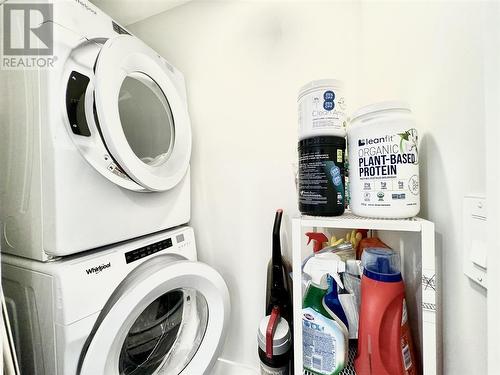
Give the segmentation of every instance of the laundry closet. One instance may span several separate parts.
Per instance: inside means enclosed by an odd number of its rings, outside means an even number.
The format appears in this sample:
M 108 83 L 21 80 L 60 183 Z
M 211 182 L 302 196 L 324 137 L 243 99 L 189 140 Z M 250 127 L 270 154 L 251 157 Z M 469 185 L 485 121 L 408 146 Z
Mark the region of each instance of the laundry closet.
M 219 269 L 232 287 L 233 315 L 223 358 L 253 368 L 257 366 L 255 331 L 263 311 L 264 273 L 270 245 L 270 213 L 279 206 L 292 217 L 298 212 L 293 165 L 297 159 L 297 96 L 300 87 L 313 79 L 336 78 L 345 81 L 347 102 L 350 114 L 360 106 L 388 99 L 401 99 L 410 103 L 420 136 L 421 210 L 419 216 L 435 223 L 436 268 L 441 292 L 437 300 L 441 313 L 438 319 L 438 373 L 452 374 L 463 373 L 487 374 L 487 356 L 496 350 L 488 341 L 493 305 L 491 294 L 464 274 L 464 196 L 484 196 L 491 185 L 495 157 L 489 140 L 499 117 L 495 113 L 498 100 L 498 58 L 493 46 L 498 46 L 498 5 L 493 2 L 292 2 L 270 1 L 198 2 L 194 1 L 130 25 L 130 29 L 163 54 L 169 56 L 185 70 L 194 138 L 193 175 L 200 182 L 193 190 L 193 221 L 199 229 L 200 253 L 202 258 Z M 285 219 L 285 240 L 291 253 L 292 235 L 291 220 Z M 496 215 L 493 198 L 488 200 L 488 215 Z M 488 250 L 488 264 L 496 262 L 493 247 Z
M 498 231 L 500 200 L 496 194 L 500 181 L 496 140 L 500 137 L 500 3 L 493 1 L 417 1 L 145 0 L 79 0 L 65 3 L 69 8 L 79 6 L 80 17 L 70 10 L 61 12 L 53 27 L 63 36 L 55 51 L 64 50 L 70 64 L 49 75 L 30 70 L 0 70 L 0 76 L 17 75 L 0 89 L 2 120 L 10 124 L 1 143 L 0 160 L 12 167 L 0 171 L 0 194 L 15 191 L 13 201 L 0 201 L 4 237 L 2 277 L 11 326 L 28 321 L 36 304 L 39 318 L 12 341 L 24 347 L 18 359 L 26 366 L 46 374 L 138 374 L 163 365 L 167 374 L 259 375 L 258 329 L 266 310 L 266 279 L 272 244 L 271 231 L 275 209 L 282 208 L 281 250 L 291 265 L 295 375 L 303 374 L 301 316 L 303 297 L 301 266 L 313 253 L 305 233 L 341 237 L 364 228 L 400 253 L 413 338 L 422 374 L 497 374 L 499 349 L 496 341 L 500 308 Z M 348 213 L 332 218 L 301 216 L 298 205 L 298 93 L 307 82 L 336 78 L 344 83 L 347 123 L 357 108 L 386 100 L 407 102 L 415 122 L 419 140 L 420 208 L 417 219 L 361 219 Z M 142 115 L 155 137 L 146 139 L 122 118 L 139 121 Z M 46 115 L 52 126 L 26 130 L 22 124 L 40 122 Z M 143 334 L 145 329 L 159 339 L 153 349 Z M 52 332 L 49 345 L 37 346 L 45 332 Z M 42 109 L 50 104 L 64 109 L 47 115 Z M 40 295 L 57 301 L 50 306 L 41 302 Z M 87 28 L 103 10 L 98 27 Z M 56 75 L 64 77 L 59 85 L 49 83 Z M 6 110 L 15 103 L 23 115 Z M 126 74 L 129 86 L 112 85 L 124 79 Z M 163 322 L 174 324 L 175 330 L 164 330 Z M 109 37 L 119 36 L 118 43 L 106 43 Z M 159 131 L 159 123 L 168 123 L 170 128 Z M 63 117 L 66 128 L 55 126 Z M 13 295 L 26 296 L 19 304 Z M 149 72 L 143 76 L 134 75 L 137 70 Z

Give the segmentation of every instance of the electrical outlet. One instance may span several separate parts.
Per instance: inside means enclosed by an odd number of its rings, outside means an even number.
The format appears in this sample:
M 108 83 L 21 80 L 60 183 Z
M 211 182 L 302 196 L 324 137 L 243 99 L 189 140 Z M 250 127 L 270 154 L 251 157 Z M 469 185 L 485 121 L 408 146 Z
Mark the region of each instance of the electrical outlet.
M 487 242 L 486 238 L 487 234 L 487 209 L 485 197 L 467 196 L 464 199 L 463 213 L 464 265 L 463 263 L 464 272 L 470 279 L 487 289 Z

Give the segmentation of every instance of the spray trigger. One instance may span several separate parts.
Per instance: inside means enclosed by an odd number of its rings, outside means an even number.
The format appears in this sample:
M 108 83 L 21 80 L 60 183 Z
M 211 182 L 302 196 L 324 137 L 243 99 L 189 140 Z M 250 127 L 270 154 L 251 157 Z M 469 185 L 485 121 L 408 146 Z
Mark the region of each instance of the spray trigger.
M 315 254 L 317 252 L 323 249 L 323 243 L 328 242 L 330 242 L 329 241 L 328 237 L 324 234 L 319 232 L 307 232 L 306 235 L 308 238 L 307 246 L 308 245 L 313 241 L 313 250 Z
M 304 272 L 310 275 L 313 283 L 317 285 L 322 285 L 322 280 L 324 275 L 330 274 L 335 280 L 343 289 L 343 284 L 340 279 L 339 273 L 345 272 L 345 264 L 338 255 L 331 253 L 321 253 L 316 255 L 308 261 L 304 267 Z

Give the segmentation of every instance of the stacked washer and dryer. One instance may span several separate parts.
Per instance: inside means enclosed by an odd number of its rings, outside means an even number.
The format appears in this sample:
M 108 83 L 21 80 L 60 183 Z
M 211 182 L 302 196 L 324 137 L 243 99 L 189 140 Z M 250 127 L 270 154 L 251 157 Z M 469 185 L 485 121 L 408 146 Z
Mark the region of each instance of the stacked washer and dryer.
M 186 225 L 190 218 L 190 179 L 191 129 L 182 74 L 154 51 L 86 0 L 61 0 L 53 3 L 52 19 L 44 21 L 45 27 L 53 28 L 55 62 L 53 68 L 1 71 L 4 94 L 0 96 L 0 113 L 4 116 L 0 129 L 0 220 L 2 227 L 2 283 L 22 374 L 62 375 L 165 374 L 199 375 L 209 373 L 221 349 L 229 314 L 229 294 L 223 279 L 217 272 L 197 260 L 194 231 Z

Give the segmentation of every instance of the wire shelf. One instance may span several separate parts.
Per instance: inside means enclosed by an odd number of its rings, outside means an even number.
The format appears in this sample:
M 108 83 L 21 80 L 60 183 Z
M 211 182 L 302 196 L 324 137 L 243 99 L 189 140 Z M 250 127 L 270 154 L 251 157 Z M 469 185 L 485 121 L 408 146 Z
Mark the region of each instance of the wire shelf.
M 347 210 L 343 215 L 331 217 L 321 217 L 302 215 L 296 218 L 300 220 L 301 227 L 343 228 L 358 229 L 363 228 L 368 229 L 404 231 L 415 232 L 420 232 L 422 228 L 422 224 L 425 220 L 417 217 L 402 219 L 374 218 L 358 217 Z

